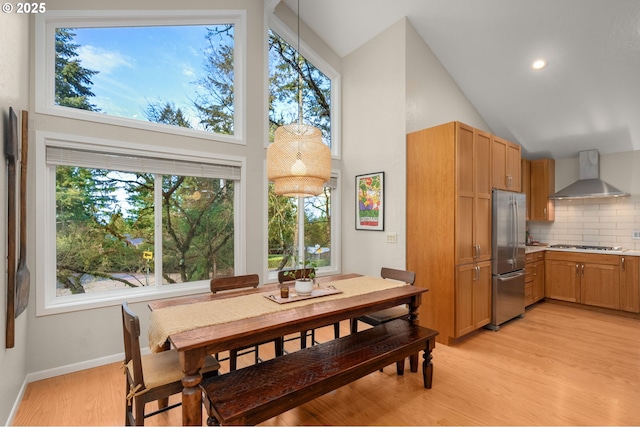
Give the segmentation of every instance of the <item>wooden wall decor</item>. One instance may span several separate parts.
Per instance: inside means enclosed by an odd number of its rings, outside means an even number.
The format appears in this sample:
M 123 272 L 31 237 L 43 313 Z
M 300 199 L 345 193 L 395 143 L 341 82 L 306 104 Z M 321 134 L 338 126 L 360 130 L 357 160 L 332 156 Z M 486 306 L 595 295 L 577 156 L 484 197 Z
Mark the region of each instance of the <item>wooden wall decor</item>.
M 30 289 L 30 273 L 26 263 L 26 247 L 27 243 L 26 232 L 26 213 L 27 179 L 28 145 L 28 111 L 23 110 L 21 114 L 22 127 L 21 132 L 21 139 L 20 184 L 19 215 L 19 253 L 18 266 L 15 277 L 15 319 L 27 308 Z
M 6 348 L 13 348 L 15 344 L 15 278 L 16 256 L 16 160 L 18 148 L 17 121 L 16 115 L 12 107 L 9 108 L 9 121 L 5 141 L 5 155 L 8 161 L 8 177 L 7 181 L 8 185 L 7 191 L 8 201 L 7 224 L 8 222 L 7 237 L 7 306 L 6 329 Z

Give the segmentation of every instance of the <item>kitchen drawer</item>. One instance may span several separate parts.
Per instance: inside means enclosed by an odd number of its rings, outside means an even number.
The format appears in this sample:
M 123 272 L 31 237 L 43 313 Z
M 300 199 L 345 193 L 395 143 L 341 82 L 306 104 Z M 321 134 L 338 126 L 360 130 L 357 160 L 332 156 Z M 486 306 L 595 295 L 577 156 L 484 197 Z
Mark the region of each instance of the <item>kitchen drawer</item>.
M 525 255 L 525 263 L 530 263 L 538 261 L 544 260 L 545 253 L 544 251 L 540 251 L 538 252 L 534 252 L 526 254 Z

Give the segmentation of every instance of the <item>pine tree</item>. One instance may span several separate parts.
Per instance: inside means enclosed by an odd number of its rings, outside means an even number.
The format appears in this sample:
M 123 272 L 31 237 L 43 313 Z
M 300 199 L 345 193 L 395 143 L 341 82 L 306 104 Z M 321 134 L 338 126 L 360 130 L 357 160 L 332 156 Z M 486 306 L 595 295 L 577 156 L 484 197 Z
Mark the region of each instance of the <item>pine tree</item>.
M 89 102 L 88 98 L 94 96 L 90 88 L 92 84 L 91 77 L 99 72 L 98 71 L 90 70 L 81 65 L 76 51 L 79 45 L 71 43 L 75 34 L 70 31 L 73 29 L 57 28 L 55 35 L 55 49 L 56 53 L 55 70 L 55 101 L 56 105 L 64 106 L 93 111 L 99 111 L 96 105 Z

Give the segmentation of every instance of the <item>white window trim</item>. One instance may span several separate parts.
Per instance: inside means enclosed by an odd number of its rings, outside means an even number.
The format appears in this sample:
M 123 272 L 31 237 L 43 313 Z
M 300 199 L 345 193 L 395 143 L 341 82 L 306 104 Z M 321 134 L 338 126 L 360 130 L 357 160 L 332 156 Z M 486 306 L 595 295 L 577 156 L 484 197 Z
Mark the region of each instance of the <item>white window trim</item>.
M 331 80 L 331 146 L 332 158 L 340 159 L 341 155 L 341 101 L 341 76 L 332 66 L 313 50 L 313 49 L 301 39 L 300 40 L 298 49 L 301 55 L 308 59 L 313 65 Z M 267 21 L 268 26 L 265 37 L 266 41 L 266 51 L 268 51 L 268 33 L 269 29 L 273 29 L 276 33 L 292 46 L 298 46 L 298 35 L 286 25 L 275 15 L 267 10 Z M 265 79 L 266 83 L 265 87 L 267 103 L 269 98 L 268 94 L 269 90 L 268 79 L 269 74 L 268 57 L 267 52 L 265 70 L 266 75 Z M 265 148 L 269 143 L 268 138 L 265 144 Z
M 331 175 L 331 179 L 337 182 L 336 188 L 332 188 L 331 195 L 331 263 L 329 267 L 321 267 L 317 269 L 317 276 L 337 274 L 341 273 L 341 221 L 342 215 L 340 214 L 341 210 L 341 170 L 332 170 Z M 269 246 L 268 243 L 269 234 L 268 225 L 268 218 L 265 214 L 264 225 L 263 245 L 264 251 L 263 277 L 267 278 L 264 282 L 269 283 L 277 282 L 278 276 L 276 271 L 270 271 L 268 263 Z M 263 206 L 264 212 L 268 212 L 268 181 L 265 177 L 265 188 Z M 266 176 L 266 159 L 264 163 L 265 176 Z
M 234 240 L 234 271 L 242 275 L 246 268 L 246 188 L 246 161 L 245 157 L 229 156 L 189 150 L 145 145 L 127 141 L 110 140 L 44 131 L 36 131 L 35 152 L 33 161 L 35 172 L 35 198 L 38 202 L 35 211 L 35 235 L 38 236 L 36 248 L 36 257 L 39 261 L 35 267 L 36 316 L 41 316 L 109 306 L 120 305 L 124 301 L 137 302 L 209 292 L 209 280 L 154 287 L 59 297 L 56 297 L 56 258 L 56 238 L 55 215 L 56 211 L 55 188 L 55 168 L 46 166 L 46 147 L 52 146 L 81 149 L 90 149 L 94 151 L 181 160 L 229 164 L 241 167 L 240 181 L 235 181 L 234 218 L 235 227 Z
M 246 119 L 246 30 L 247 14 L 246 10 L 226 10 L 222 11 L 200 10 L 144 10 L 62 11 L 48 10 L 46 14 L 38 14 L 35 19 L 35 108 L 38 113 L 154 131 L 223 142 L 246 145 L 245 135 Z M 113 27 L 121 26 L 172 25 L 180 24 L 189 25 L 219 24 L 233 23 L 235 27 L 234 34 L 234 94 L 234 135 L 226 135 L 163 124 L 115 116 L 55 105 L 55 69 L 52 65 L 55 60 L 55 27 L 75 28 L 108 26 Z

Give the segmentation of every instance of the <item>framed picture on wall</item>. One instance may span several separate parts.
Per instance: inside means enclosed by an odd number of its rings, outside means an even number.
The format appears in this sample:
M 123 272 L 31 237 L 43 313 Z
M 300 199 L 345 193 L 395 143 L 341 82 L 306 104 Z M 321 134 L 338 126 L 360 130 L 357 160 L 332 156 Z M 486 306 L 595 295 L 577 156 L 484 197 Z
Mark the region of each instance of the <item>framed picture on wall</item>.
M 384 172 L 377 172 L 375 173 L 365 174 L 356 176 L 356 230 L 369 230 L 384 231 Z

